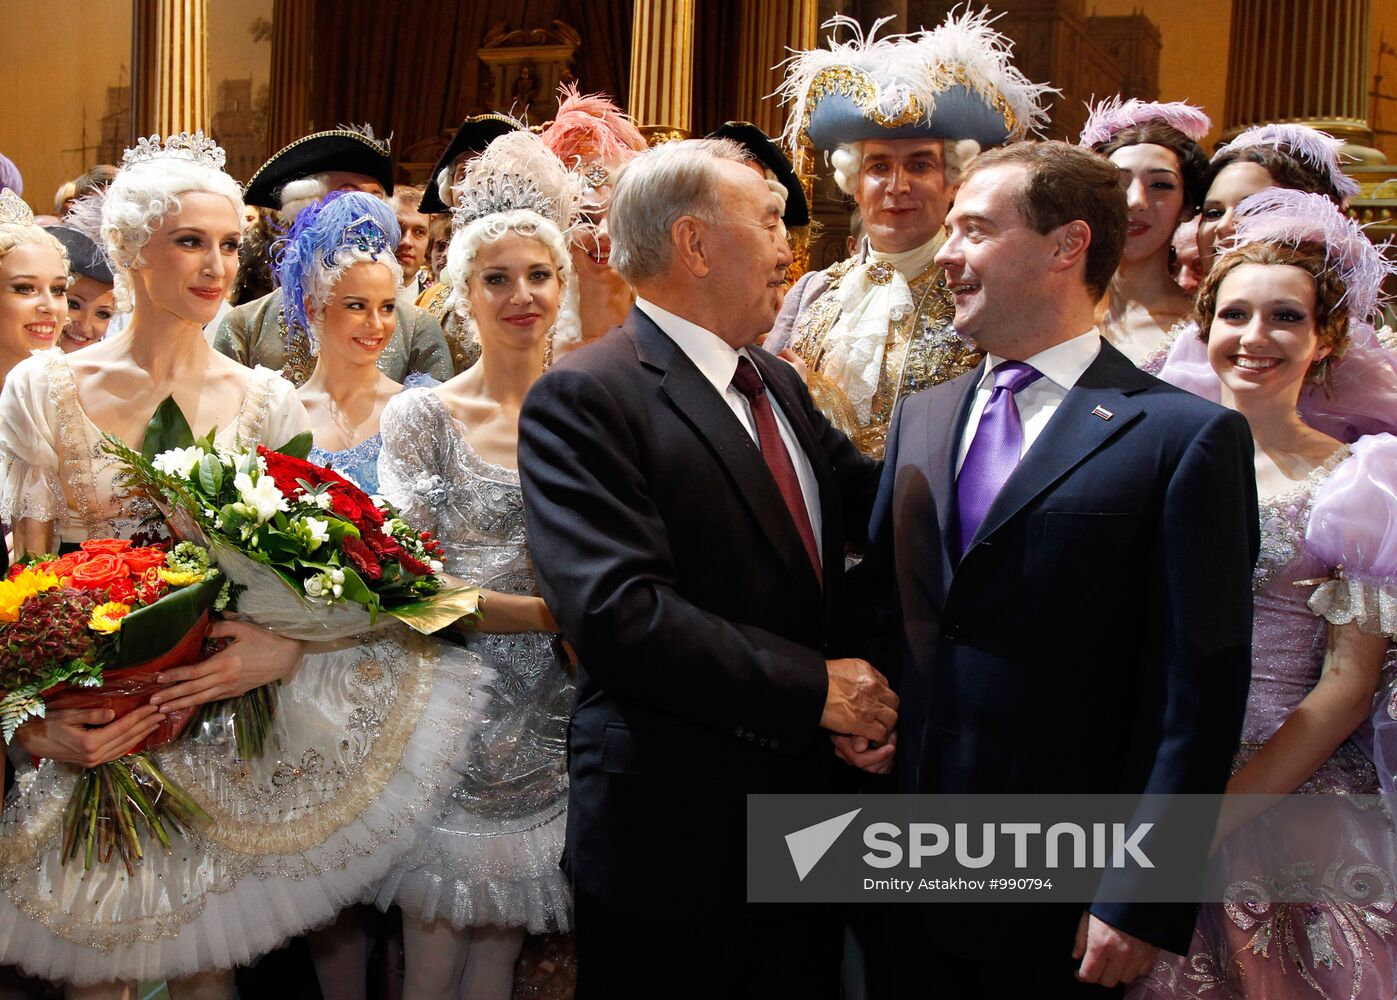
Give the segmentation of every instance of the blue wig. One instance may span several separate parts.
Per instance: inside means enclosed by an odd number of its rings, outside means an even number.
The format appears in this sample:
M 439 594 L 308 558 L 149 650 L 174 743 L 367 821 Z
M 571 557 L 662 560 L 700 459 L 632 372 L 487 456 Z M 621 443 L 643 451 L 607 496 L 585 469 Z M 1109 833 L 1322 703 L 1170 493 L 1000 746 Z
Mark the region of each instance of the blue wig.
M 360 192 L 332 192 L 322 201 L 306 208 L 298 216 L 283 245 L 276 269 L 283 312 L 290 329 L 306 330 L 313 344 L 317 341 L 314 325 L 308 316 L 305 303 L 308 298 L 318 314 L 323 316 L 323 309 L 343 273 L 358 262 L 377 262 L 389 268 L 400 285 L 403 271 L 394 254 L 401 235 L 393 209 L 380 198 Z

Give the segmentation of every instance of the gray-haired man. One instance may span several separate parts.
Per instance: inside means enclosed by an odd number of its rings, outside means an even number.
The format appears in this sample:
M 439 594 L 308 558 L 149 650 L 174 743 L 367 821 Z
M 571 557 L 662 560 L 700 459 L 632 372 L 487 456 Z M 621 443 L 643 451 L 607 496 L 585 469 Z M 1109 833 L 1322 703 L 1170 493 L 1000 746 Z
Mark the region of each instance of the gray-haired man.
M 839 925 L 829 914 L 745 907 L 745 793 L 835 790 L 856 773 L 835 757 L 829 737 L 836 732 L 884 741 L 896 724 L 896 699 L 866 661 L 839 657 L 845 541 L 864 532 L 878 469 L 820 414 L 792 369 L 752 344 L 773 322 L 790 251 L 782 233 L 778 200 L 733 142 L 695 139 L 641 153 L 620 175 L 610 209 L 614 264 L 639 295 L 624 325 L 560 361 L 531 389 L 520 418 L 520 461 L 529 543 L 543 596 L 579 655 L 578 700 L 569 735 L 571 785 L 565 862 L 574 883 L 580 998 L 650 995 L 834 996 L 838 988 Z

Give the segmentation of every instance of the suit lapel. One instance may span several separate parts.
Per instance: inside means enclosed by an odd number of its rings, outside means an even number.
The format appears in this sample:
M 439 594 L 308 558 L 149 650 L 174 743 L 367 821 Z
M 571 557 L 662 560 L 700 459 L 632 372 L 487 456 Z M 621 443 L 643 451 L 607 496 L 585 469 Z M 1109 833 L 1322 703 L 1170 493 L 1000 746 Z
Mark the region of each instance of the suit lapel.
M 947 580 L 958 549 L 958 533 L 956 481 L 956 463 L 959 451 L 959 443 L 984 370 L 983 362 L 974 370 L 951 383 L 957 391 L 927 393 L 929 409 L 926 415 L 928 450 L 926 468 L 930 477 L 930 488 L 937 510 Z
M 779 559 L 793 570 L 794 575 L 816 595 L 819 587 L 804 546 L 758 446 L 719 393 L 677 345 L 640 311 L 633 308 L 624 325 L 636 345 L 640 361 L 662 372 L 661 389 L 676 410 L 708 446 L 728 472 L 734 489 L 763 529 L 762 534 L 771 542 Z M 695 483 L 695 490 L 702 490 L 702 484 Z
M 1099 354 L 1066 397 L 991 505 L 970 546 L 971 550 L 1021 511 L 1028 504 L 1112 438 L 1124 432 L 1143 413 L 1143 406 L 1131 397 L 1153 381 L 1104 340 Z

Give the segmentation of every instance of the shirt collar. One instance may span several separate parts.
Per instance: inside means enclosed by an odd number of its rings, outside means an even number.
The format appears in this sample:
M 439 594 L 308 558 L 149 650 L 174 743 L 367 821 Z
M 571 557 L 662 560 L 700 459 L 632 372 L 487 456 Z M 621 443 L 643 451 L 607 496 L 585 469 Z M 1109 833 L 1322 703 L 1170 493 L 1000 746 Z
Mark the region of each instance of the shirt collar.
M 1064 391 L 1070 391 L 1100 353 L 1101 336 L 1097 328 L 1094 327 L 1085 333 L 1055 345 L 1024 360 L 1044 377 Z M 983 387 L 993 383 L 993 369 L 1007 359 L 990 354 L 986 356 L 986 369 L 978 386 Z
M 739 358 L 746 354 L 733 348 L 711 331 L 664 309 L 639 296 L 634 304 L 646 315 L 676 344 L 720 394 L 726 392 L 736 371 Z

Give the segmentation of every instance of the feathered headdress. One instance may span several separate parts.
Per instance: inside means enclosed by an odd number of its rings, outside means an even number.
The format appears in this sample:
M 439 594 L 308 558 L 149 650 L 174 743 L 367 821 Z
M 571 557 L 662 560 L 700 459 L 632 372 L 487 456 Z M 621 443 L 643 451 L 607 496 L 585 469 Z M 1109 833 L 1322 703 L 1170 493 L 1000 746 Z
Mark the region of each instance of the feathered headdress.
M 289 326 L 307 331 L 315 345 L 315 330 L 306 309 L 306 299 L 321 307 L 345 271 L 357 263 L 374 262 L 384 264 L 394 275 L 396 284 L 401 278 L 401 267 L 394 254 L 401 233 L 392 209 L 382 199 L 359 192 L 332 192 L 323 201 L 312 204 L 300 213 L 281 247 L 276 269 L 283 312 Z
M 1302 162 L 1324 177 L 1342 201 L 1346 201 L 1359 191 L 1359 185 L 1342 171 L 1340 155 L 1345 142 L 1324 132 L 1299 124 L 1268 124 L 1245 130 L 1214 154 L 1214 160 L 1226 152 L 1262 145 L 1272 146 Z
M 605 167 L 597 164 L 625 162 L 647 148 L 647 144 L 631 118 L 604 94 L 581 94 L 576 84 L 564 84 L 559 89 L 559 106 L 555 119 L 544 126 L 540 134 L 545 146 L 571 170 L 580 171 L 589 186 L 598 187 L 610 181 Z
M 1200 142 L 1211 130 L 1211 120 L 1201 109 L 1185 102 L 1146 102 L 1134 98 L 1124 101 L 1117 95 L 1105 99 L 1093 106 L 1088 104 L 1089 114 L 1078 141 L 1078 145 L 1090 148 L 1110 141 L 1116 134 L 1124 129 L 1152 122 L 1159 122 L 1173 128 L 1195 142 Z
M 1387 257 L 1392 241 L 1376 245 L 1366 235 L 1362 227 L 1338 210 L 1330 199 L 1322 195 L 1288 189 L 1272 188 L 1257 193 L 1243 200 L 1237 208 L 1235 233 L 1225 245 L 1224 250 L 1256 243 L 1268 243 L 1292 246 L 1311 244 L 1323 247 L 1328 267 L 1336 271 L 1344 287 L 1342 301 L 1347 302 L 1351 316 L 1360 321 L 1370 320 L 1382 299 L 1382 284 L 1389 275 L 1397 274 L 1397 263 Z
M 503 135 L 491 142 L 481 155 L 469 163 L 465 178 L 456 188 L 457 204 L 453 211 L 453 227 L 458 229 L 487 216 L 517 211 L 532 212 L 554 223 L 560 231 L 567 233 L 575 221 L 580 203 L 580 183 L 536 134 L 521 130 Z
M 783 139 L 790 149 L 799 144 L 825 149 L 870 138 L 914 138 L 973 139 L 985 147 L 1023 137 L 1047 123 L 1043 98 L 1055 88 L 1030 82 L 1010 61 L 1012 42 L 991 27 L 994 19 L 987 10 L 948 14 L 945 22 L 930 31 L 877 38 L 878 30 L 892 18 L 878 19 L 866 36 L 855 20 L 838 14 L 823 26 L 832 30 L 826 48 L 797 53 L 785 62 L 786 76 L 778 92 L 791 109 Z M 841 29 L 850 29 L 850 41 L 836 41 Z

